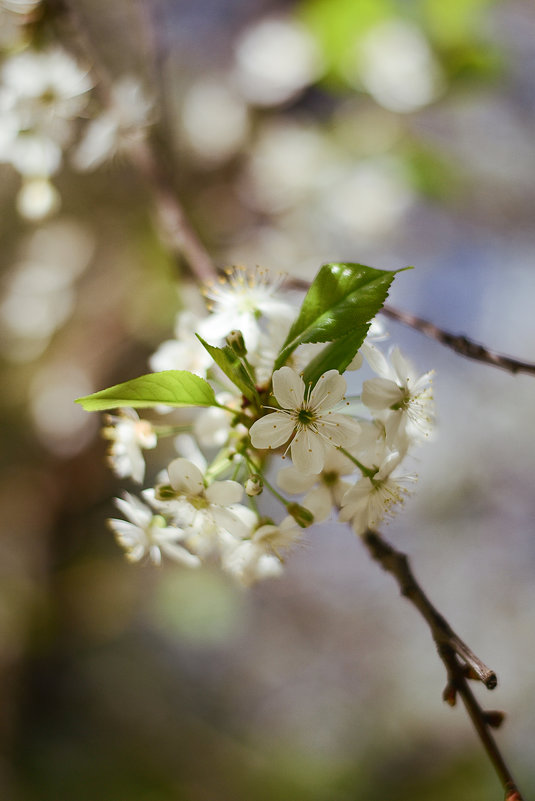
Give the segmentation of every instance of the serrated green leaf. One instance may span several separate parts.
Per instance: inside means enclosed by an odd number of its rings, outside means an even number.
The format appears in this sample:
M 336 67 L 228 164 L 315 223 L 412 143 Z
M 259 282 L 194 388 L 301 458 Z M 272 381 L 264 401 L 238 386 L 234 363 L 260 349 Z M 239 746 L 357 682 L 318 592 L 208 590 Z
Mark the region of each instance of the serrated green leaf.
M 196 336 L 207 351 L 212 357 L 214 361 L 226 375 L 242 393 L 248 399 L 253 402 L 258 401 L 258 395 L 255 387 L 248 374 L 232 349 L 228 346 L 221 348 L 211 345 L 204 340 L 198 333 Z
M 180 407 L 199 406 L 203 407 L 218 406 L 213 389 L 204 379 L 187 371 L 169 370 L 148 374 L 119 384 L 76 400 L 86 411 L 96 411 L 120 407 L 145 408 L 161 405 Z
M 322 374 L 334 368 L 342 374 L 351 362 L 358 351 L 365 337 L 369 327 L 369 323 L 363 326 L 359 326 L 357 330 L 333 342 L 326 345 L 318 355 L 308 364 L 303 373 L 303 378 L 305 382 L 315 384 Z
M 367 326 L 382 306 L 388 294 L 388 290 L 397 271 L 385 271 L 354 263 L 331 263 L 323 265 L 310 287 L 305 297 L 299 314 L 291 329 L 275 364 L 275 369 L 281 367 L 296 347 L 303 343 L 333 342 L 351 333 L 361 336 L 363 341 L 367 330 Z

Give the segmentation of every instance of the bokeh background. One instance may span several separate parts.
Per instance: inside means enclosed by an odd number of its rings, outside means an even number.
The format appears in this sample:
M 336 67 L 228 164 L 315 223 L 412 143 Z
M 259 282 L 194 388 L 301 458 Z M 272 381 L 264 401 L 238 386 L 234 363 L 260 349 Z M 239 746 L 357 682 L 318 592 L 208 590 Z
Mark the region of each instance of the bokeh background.
M 112 500 L 125 485 L 106 468 L 98 418 L 73 405 L 74 398 L 147 371 L 147 358 L 172 332 L 175 312 L 190 298 L 191 272 L 158 228 L 151 189 L 126 155 L 89 172 L 75 171 L 67 154 L 54 180 L 62 204 L 38 221 L 16 211 L 21 178 L 9 164 L 0 165 L 1 294 L 0 603 L 0 793 L 13 801 L 242 801 L 373 801 L 381 799 L 485 801 L 504 797 L 464 711 L 441 702 L 445 674 L 424 624 L 350 531 L 333 523 L 309 532 L 281 578 L 243 592 L 217 571 L 189 573 L 169 564 L 160 570 L 126 564 L 104 523 L 114 511 Z M 303 0 L 283 3 L 272 0 L 79 0 L 45 3 L 21 15 L 20 2 L 4 0 L 1 49 L 7 59 L 16 37 L 55 38 L 91 68 L 96 87 L 133 74 L 155 103 L 149 143 L 165 162 L 168 178 L 217 265 L 257 264 L 309 280 L 323 261 L 350 260 L 388 269 L 415 265 L 396 279 L 391 304 L 522 359 L 535 361 L 535 6 L 528 0 Z M 421 370 L 436 369 L 437 436 L 418 453 L 416 494 L 384 533 L 410 557 L 419 580 L 457 631 L 498 675 L 499 687 L 491 694 L 476 688 L 484 705 L 508 712 L 497 738 L 527 799 L 533 791 L 535 547 L 533 480 L 535 380 L 465 360 L 414 331 L 388 321 L 388 331 Z

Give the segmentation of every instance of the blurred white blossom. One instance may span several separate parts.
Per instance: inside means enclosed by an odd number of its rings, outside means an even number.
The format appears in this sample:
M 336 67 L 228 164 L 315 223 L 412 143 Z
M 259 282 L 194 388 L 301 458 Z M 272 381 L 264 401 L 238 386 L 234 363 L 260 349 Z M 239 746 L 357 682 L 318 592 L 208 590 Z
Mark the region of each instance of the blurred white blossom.
M 125 75 L 112 84 L 109 91 L 109 103 L 107 108 L 89 122 L 82 138 L 72 156 L 72 164 L 81 171 L 95 169 L 107 160 L 144 139 L 148 128 L 154 121 L 153 102 L 146 94 L 139 80 L 130 75 Z
M 257 105 L 264 106 L 276 105 L 287 101 L 320 77 L 323 70 L 323 63 L 317 44 L 305 27 L 295 20 L 281 17 L 263 19 L 249 26 L 237 41 L 235 52 L 235 80 L 246 99 Z
M 110 443 L 108 454 L 109 463 L 118 477 L 130 477 L 138 483 L 142 483 L 145 472 L 145 462 L 142 450 L 155 448 L 157 444 L 157 436 L 151 424 L 145 420 L 141 420 L 134 409 L 125 408 L 117 415 L 108 415 L 106 419 L 107 425 L 102 429 L 102 434 Z
M 442 90 L 444 82 L 440 67 L 423 32 L 416 26 L 409 22 L 399 19 L 390 19 L 372 28 L 356 48 L 353 62 L 348 66 L 347 73 L 350 80 L 354 83 L 360 82 L 379 104 L 391 111 L 405 113 L 412 112 L 428 104 L 437 98 Z
M 199 558 L 180 545 L 180 541 L 184 536 L 184 532 L 174 526 L 167 526 L 163 517 L 154 513 L 147 505 L 134 496 L 125 492 L 122 498 L 116 498 L 115 503 L 127 520 L 112 518 L 107 521 L 112 530 L 119 545 L 124 548 L 126 557 L 130 562 L 137 562 L 147 556 L 154 565 L 160 565 L 162 561 L 162 554 L 187 567 L 198 567 L 201 563 Z

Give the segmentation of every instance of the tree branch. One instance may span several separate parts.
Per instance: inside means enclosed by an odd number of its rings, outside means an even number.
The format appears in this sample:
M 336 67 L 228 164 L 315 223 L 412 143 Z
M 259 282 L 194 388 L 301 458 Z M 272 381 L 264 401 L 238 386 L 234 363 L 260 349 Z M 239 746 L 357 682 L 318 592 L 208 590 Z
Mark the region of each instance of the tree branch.
M 161 230 L 167 245 L 175 252 L 183 256 L 196 278 L 203 283 L 217 278 L 217 270 L 208 252 L 190 223 L 174 187 L 169 179 L 167 170 L 160 164 L 148 142 L 142 142 L 129 149 L 131 160 L 147 182 L 153 198 Z
M 493 689 L 497 683 L 496 674 L 481 661 L 455 633 L 445 619 L 431 603 L 415 578 L 406 555 L 387 543 L 378 533 L 368 530 L 362 538 L 372 558 L 380 564 L 384 570 L 392 574 L 398 583 L 401 593 L 415 606 L 427 623 L 437 647 L 438 653 L 447 671 L 448 681 L 443 697 L 451 706 L 455 704 L 457 694 L 461 697 L 483 746 L 506 793 L 506 801 L 524 801 L 492 735 L 491 728 L 497 728 L 503 720 L 503 713 L 496 711 L 484 711 L 477 702 L 468 684 L 468 679 L 480 680 L 489 689 Z
M 462 335 L 453 334 L 441 329 L 432 323 L 410 313 L 396 309 L 386 304 L 381 310 L 382 314 L 415 329 L 446 346 L 465 357 L 498 367 L 514 374 L 525 373 L 535 376 L 535 364 L 515 359 L 506 355 L 494 352 Z

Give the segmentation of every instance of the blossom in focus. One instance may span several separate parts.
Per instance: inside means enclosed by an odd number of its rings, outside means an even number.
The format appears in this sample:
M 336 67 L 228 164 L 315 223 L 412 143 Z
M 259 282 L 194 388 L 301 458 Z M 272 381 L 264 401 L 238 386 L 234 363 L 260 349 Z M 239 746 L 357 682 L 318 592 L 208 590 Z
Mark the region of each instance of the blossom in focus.
M 354 473 L 356 468 L 353 462 L 337 449 L 330 449 L 326 454 L 323 469 L 319 474 L 303 474 L 294 466 L 281 469 L 277 476 L 277 484 L 286 492 L 292 494 L 306 493 L 302 501 L 302 505 L 311 511 L 314 516 L 314 522 L 322 522 L 328 518 L 333 508 L 340 507 L 344 494 L 351 486 L 350 482 L 344 481 L 344 477 Z
M 295 316 L 295 310 L 286 302 L 281 299 L 277 293 L 281 280 L 272 282 L 267 272 L 258 268 L 254 272 L 237 266 L 227 272 L 227 279 L 221 279 L 217 283 L 207 284 L 204 293 L 211 314 L 200 322 L 199 332 L 203 338 L 209 341 L 221 340 L 234 330 L 241 331 L 248 351 L 254 351 L 258 347 L 261 331 L 259 320 L 261 315 L 269 320 L 273 316 L 281 316 L 291 319 Z
M 281 408 L 259 419 L 251 426 L 250 434 L 253 447 L 263 449 L 277 448 L 293 437 L 290 446 L 292 460 L 299 471 L 310 474 L 316 474 L 322 471 L 327 453 L 332 447 L 349 446 L 357 442 L 360 432 L 360 427 L 357 421 L 344 414 L 332 411 L 343 399 L 346 388 L 345 379 L 335 370 L 330 370 L 320 377 L 314 388 L 307 389 L 301 375 L 286 365 L 273 373 L 273 393 Z
M 119 415 L 107 415 L 108 424 L 102 431 L 102 435 L 110 441 L 108 460 L 116 475 L 120 477 L 130 477 L 138 483 L 142 483 L 145 472 L 145 462 L 142 450 L 155 448 L 157 443 L 157 436 L 150 422 L 146 420 L 141 420 L 133 409 L 123 409 Z
M 137 562 L 147 555 L 153 564 L 160 565 L 162 560 L 162 554 L 188 567 L 196 567 L 200 565 L 200 559 L 178 543 L 184 537 L 184 532 L 173 526 L 167 526 L 164 518 L 160 515 L 155 515 L 151 508 L 134 496 L 125 492 L 122 499 L 115 499 L 116 504 L 127 520 L 109 518 L 108 523 L 114 534 L 119 545 L 125 549 L 127 559 L 132 562 Z
M 408 491 L 406 484 L 415 478 L 411 476 L 394 477 L 392 474 L 401 462 L 402 456 L 396 452 L 390 452 L 373 476 L 363 476 L 354 486 L 347 490 L 342 499 L 342 507 L 339 514 L 339 520 L 343 522 L 350 522 L 356 534 L 362 534 L 375 527 L 382 521 L 391 517 L 395 508 L 403 503 Z
M 248 509 L 239 504 L 243 494 L 243 487 L 238 482 L 230 480 L 215 481 L 205 488 L 203 473 L 196 464 L 180 456 L 171 462 L 168 468 L 169 486 L 160 486 L 156 492 L 156 506 L 185 532 L 185 541 L 190 548 L 202 557 L 219 550 L 229 538 L 242 539 L 247 536 L 252 521 L 247 517 Z M 146 491 L 146 497 L 151 497 L 150 491 Z
M 431 385 L 432 370 L 419 377 L 397 346 L 392 350 L 390 356 L 390 364 L 384 355 L 374 346 L 366 351 L 366 357 L 369 364 L 380 377 L 364 381 L 361 395 L 362 403 L 375 412 L 385 425 L 387 441 L 394 444 L 396 437 L 402 438 L 406 436 L 411 440 L 417 441 L 429 435 L 432 431 L 434 416 L 434 406 Z

